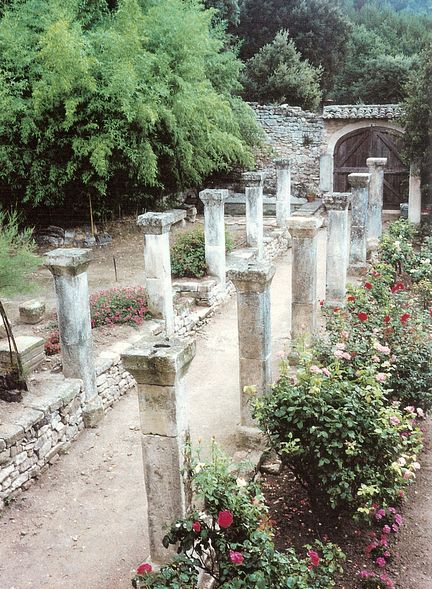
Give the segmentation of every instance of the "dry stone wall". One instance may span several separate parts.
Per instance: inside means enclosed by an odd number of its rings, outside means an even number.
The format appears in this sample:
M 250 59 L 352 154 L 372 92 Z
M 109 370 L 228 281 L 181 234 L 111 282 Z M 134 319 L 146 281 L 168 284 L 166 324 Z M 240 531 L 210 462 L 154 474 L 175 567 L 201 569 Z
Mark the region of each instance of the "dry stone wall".
M 318 191 L 319 185 L 319 170 L 321 149 L 324 133 L 324 123 L 320 114 L 304 111 L 300 108 L 286 105 L 260 105 L 256 103 L 250 104 L 256 115 L 257 120 L 264 130 L 266 148 L 261 150 L 257 157 L 257 168 L 267 172 L 264 189 L 265 194 L 276 194 L 276 171 L 274 163 L 275 158 L 286 157 L 290 159 L 292 176 L 292 193 L 294 197 L 304 197 L 309 190 Z

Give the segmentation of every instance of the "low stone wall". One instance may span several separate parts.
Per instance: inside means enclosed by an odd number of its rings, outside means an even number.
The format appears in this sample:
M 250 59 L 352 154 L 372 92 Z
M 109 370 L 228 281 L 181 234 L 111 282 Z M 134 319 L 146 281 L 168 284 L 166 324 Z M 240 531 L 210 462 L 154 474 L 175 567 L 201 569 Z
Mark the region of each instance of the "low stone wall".
M 125 370 L 120 359 L 120 355 L 115 354 L 112 358 L 99 358 L 96 363 L 96 382 L 98 395 L 101 399 L 105 411 L 121 398 L 121 397 L 136 385 L 135 381 L 130 373 Z
M 26 393 L 23 402 L 19 404 L 12 404 L 7 415 L 2 417 L 0 428 L 0 509 L 19 492 L 28 488 L 34 479 L 46 470 L 58 458 L 61 453 L 66 451 L 84 427 L 82 412 L 82 384 L 80 380 L 57 378 L 41 392 L 36 386 L 35 391 Z

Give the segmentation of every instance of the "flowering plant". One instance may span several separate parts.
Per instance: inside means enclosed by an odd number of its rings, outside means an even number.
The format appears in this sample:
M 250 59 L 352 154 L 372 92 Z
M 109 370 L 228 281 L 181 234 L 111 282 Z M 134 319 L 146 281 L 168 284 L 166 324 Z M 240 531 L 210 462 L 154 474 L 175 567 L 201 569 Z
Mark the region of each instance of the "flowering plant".
M 178 554 L 170 565 L 163 567 L 156 573 L 136 573 L 133 586 L 148 589 L 168 589 L 196 587 L 199 573 L 204 573 L 214 580 L 216 587 L 226 589 L 250 589 L 250 587 L 280 589 L 290 587 L 301 589 L 331 588 L 335 586 L 334 575 L 341 571 L 340 563 L 344 555 L 336 545 L 317 542 L 313 545 L 306 546 L 304 556 L 298 556 L 292 548 L 282 553 L 274 548 L 272 526 L 260 489 L 256 483 L 237 477 L 238 473 L 230 470 L 229 460 L 214 446 L 211 464 L 194 463 L 193 472 L 193 483 L 196 496 L 204 503 L 205 511 L 194 510 L 184 519 L 173 524 L 163 541 L 165 548 L 176 544 Z
M 386 573 L 377 573 L 370 571 L 365 570 L 360 572 L 358 576 L 361 581 L 361 587 L 364 589 L 391 589 L 394 587 L 394 583 Z
M 97 327 L 103 325 L 123 324 L 140 325 L 143 321 L 151 316 L 148 309 L 147 304 L 145 289 L 138 287 L 131 287 L 127 288 L 115 288 L 105 291 L 101 291 L 95 294 L 90 297 L 91 317 L 92 327 Z

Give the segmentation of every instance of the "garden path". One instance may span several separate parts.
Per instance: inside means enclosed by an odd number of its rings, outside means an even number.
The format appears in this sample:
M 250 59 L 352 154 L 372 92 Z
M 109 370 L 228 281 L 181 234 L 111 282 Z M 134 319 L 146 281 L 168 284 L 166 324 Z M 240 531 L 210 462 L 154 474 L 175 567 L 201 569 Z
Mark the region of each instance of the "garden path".
M 85 430 L 66 455 L 60 458 L 29 490 L 24 493 L 0 515 L 0 589 L 8 589 L 125 589 L 130 586 L 131 570 L 147 556 L 148 549 L 145 534 L 146 503 L 143 489 L 137 400 L 135 392 L 131 392 L 112 409 L 98 429 Z M 197 355 L 191 366 L 187 382 L 191 400 L 190 416 L 192 437 L 207 439 L 214 435 L 228 449 L 234 451 L 233 431 L 239 420 L 237 368 L 238 360 L 236 302 L 233 296 L 198 334 Z M 282 350 L 287 340 L 289 312 L 290 255 L 277 261 L 277 271 L 272 286 L 274 351 Z M 323 297 L 325 232 L 320 235 L 320 264 L 321 286 L 319 296 Z

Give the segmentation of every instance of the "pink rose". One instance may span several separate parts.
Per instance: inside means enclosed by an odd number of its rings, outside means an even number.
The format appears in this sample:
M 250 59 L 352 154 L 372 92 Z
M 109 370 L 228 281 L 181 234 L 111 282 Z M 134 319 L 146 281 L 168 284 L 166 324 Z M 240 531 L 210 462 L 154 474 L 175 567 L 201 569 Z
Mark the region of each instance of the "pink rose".
M 312 567 L 316 567 L 319 565 L 320 559 L 320 558 L 317 552 L 313 550 L 309 550 L 307 553 L 310 559 Z
M 153 569 L 151 564 L 149 563 L 142 563 L 137 569 L 136 573 L 140 575 L 147 574 L 153 572 Z
M 244 559 L 244 557 L 241 553 L 236 551 L 230 550 L 229 553 L 229 557 L 231 561 L 232 562 L 239 565 L 243 563 Z
M 199 521 L 195 521 L 192 526 L 193 531 L 197 533 L 199 533 L 201 530 L 201 525 Z
M 382 557 L 378 557 L 375 561 L 376 565 L 382 568 L 386 566 L 386 560 Z

